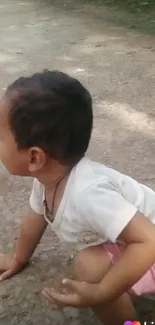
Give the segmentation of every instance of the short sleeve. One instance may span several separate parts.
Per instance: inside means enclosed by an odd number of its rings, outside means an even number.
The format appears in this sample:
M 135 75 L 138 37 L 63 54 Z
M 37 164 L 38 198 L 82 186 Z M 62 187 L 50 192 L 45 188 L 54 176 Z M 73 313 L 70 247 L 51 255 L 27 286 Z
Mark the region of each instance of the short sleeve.
M 44 214 L 43 201 L 43 187 L 41 183 L 36 179 L 34 179 L 32 190 L 29 202 L 30 202 L 30 207 L 31 205 L 32 210 L 38 214 L 42 215 Z
M 137 208 L 125 199 L 119 191 L 113 184 L 103 182 L 99 181 L 98 183 L 92 186 L 84 192 L 82 193 L 80 201 L 80 209 L 84 219 L 94 231 L 108 240 L 112 242 L 115 242 L 123 230 L 132 219 L 135 215 L 137 211 Z

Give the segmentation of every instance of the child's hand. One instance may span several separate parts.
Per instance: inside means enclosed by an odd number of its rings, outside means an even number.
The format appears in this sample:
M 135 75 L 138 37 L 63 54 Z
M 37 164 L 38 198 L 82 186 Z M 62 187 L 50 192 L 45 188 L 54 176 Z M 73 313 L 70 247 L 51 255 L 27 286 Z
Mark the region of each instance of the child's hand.
M 77 307 L 91 307 L 89 306 L 100 304 L 102 301 L 102 297 L 101 293 L 100 286 L 99 284 L 90 284 L 86 282 L 80 282 L 72 280 L 67 279 L 63 279 L 63 284 L 70 292 L 65 291 L 65 293 L 61 294 L 63 293 L 58 292 L 52 288 L 45 288 L 42 293 L 47 300 L 52 303 L 54 303 L 58 305 L 62 305 L 64 307 L 68 306 Z
M 0 254 L 0 271 L 1 275 L 0 276 L 0 281 L 6 280 L 7 279 L 19 272 L 23 269 L 25 265 L 19 262 L 15 255 L 13 256 L 12 256 L 5 254 Z

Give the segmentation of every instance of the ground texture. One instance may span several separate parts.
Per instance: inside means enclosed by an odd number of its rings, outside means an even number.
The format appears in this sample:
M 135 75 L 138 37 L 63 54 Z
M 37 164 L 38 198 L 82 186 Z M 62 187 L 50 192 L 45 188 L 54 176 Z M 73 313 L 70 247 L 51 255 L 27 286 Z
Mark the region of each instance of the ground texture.
M 155 189 L 154 161 L 155 153 L 155 105 L 155 45 L 153 38 L 119 26 L 116 17 L 121 15 L 113 9 L 93 8 L 91 6 L 66 2 L 34 1 L 0 0 L 0 83 L 1 93 L 5 90 L 6 86 L 17 77 L 47 68 L 64 70 L 80 79 L 90 90 L 93 96 L 95 119 L 93 136 L 88 155 L 134 177 Z M 40 294 L 42 288 L 53 280 L 58 283 L 63 275 L 68 272 L 69 254 L 56 239 L 52 233 L 48 230 L 38 248 L 30 266 L 22 273 L 0 285 L 0 324 L 57 325 L 97 324 L 97 322 L 88 311 L 69 309 L 63 311 L 48 305 L 42 298 Z M 10 177 L 2 166 L 0 172 L 0 201 L 1 205 L 0 246 L 0 251 L 8 251 L 13 247 L 18 232 L 21 216 L 27 209 L 31 185 L 31 181 L 19 178 Z M 144 303 L 140 305 L 144 312 L 148 304 Z

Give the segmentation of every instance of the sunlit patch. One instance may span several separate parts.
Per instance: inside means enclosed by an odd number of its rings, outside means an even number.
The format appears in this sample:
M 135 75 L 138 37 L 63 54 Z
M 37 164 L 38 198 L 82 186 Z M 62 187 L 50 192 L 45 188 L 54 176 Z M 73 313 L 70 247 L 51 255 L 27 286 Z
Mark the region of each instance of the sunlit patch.
M 96 107 L 96 116 L 100 116 L 103 114 L 112 118 L 119 121 L 124 127 L 124 125 L 130 130 L 135 131 L 135 129 L 138 131 L 142 132 L 144 134 L 153 134 L 154 136 L 155 124 L 155 120 L 150 116 L 147 113 L 138 111 L 125 102 L 124 103 L 118 102 L 111 103 L 111 102 L 100 101 L 95 105 Z
M 28 6 L 29 4 L 25 2 L 21 2 L 17 4 L 23 6 Z
M 4 54 L 0 53 L 0 62 L 9 62 L 10 60 L 10 63 L 13 59 L 11 55 Z
M 74 70 L 76 71 L 74 72 L 84 72 L 85 70 L 86 69 L 78 68 Z

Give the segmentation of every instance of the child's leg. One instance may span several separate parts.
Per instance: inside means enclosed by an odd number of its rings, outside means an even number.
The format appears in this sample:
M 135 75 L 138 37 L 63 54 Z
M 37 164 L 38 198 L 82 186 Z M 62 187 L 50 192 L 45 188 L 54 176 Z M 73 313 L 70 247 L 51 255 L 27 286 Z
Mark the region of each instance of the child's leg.
M 104 250 L 103 245 L 91 247 L 84 250 L 80 252 L 75 261 L 74 265 L 76 278 L 81 281 L 86 281 L 92 283 L 97 283 L 101 281 L 101 280 L 111 267 L 112 265 L 107 253 Z M 125 293 L 114 302 L 110 304 L 102 305 L 94 308 L 95 313 L 104 325 L 123 325 L 126 320 L 137 320 L 138 318 L 130 297 L 128 293 Z

